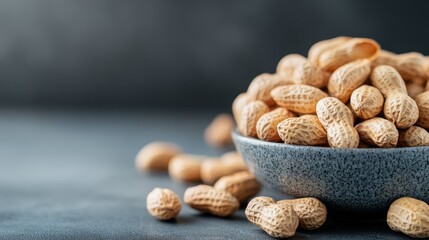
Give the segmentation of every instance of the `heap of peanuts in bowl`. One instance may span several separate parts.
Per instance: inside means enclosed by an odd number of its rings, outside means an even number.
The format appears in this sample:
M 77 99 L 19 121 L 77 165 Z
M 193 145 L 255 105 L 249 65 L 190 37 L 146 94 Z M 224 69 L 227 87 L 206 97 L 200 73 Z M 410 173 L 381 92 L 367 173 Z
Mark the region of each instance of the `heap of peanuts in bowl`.
M 310 48 L 307 57 L 297 54 L 286 55 L 278 63 L 275 73 L 264 73 L 257 76 L 251 82 L 246 92 L 238 95 L 231 106 L 239 134 L 265 141 L 296 145 L 317 146 L 336 148 L 384 148 L 429 146 L 429 58 L 417 52 L 397 54 L 382 49 L 376 41 L 366 38 L 337 37 L 318 42 Z M 311 230 L 321 227 L 326 220 L 327 212 L 325 205 L 317 199 L 311 197 L 276 201 L 269 197 L 259 196 L 252 199 L 260 190 L 260 184 L 248 169 L 237 152 L 227 153 L 216 161 L 207 161 L 204 157 L 181 153 L 178 147 L 169 143 L 152 143 L 142 149 L 135 160 L 138 170 L 166 170 L 175 180 L 202 182 L 206 184 L 188 188 L 184 194 L 184 200 L 190 207 L 222 217 L 231 216 L 238 208 L 240 203 L 246 203 L 250 198 L 245 213 L 248 220 L 256 225 L 273 237 L 289 237 L 294 235 L 297 228 Z M 392 230 L 402 232 L 413 237 L 429 237 L 429 205 L 417 199 L 404 197 L 393 202 L 387 213 L 387 223 Z M 182 205 L 179 198 L 172 190 L 157 188 L 148 195 L 147 207 L 151 215 L 162 220 L 174 218 L 180 211 Z M 233 119 L 227 115 L 221 115 L 214 120 L 205 133 L 207 144 L 218 147 L 231 143 L 230 133 L 234 126 Z

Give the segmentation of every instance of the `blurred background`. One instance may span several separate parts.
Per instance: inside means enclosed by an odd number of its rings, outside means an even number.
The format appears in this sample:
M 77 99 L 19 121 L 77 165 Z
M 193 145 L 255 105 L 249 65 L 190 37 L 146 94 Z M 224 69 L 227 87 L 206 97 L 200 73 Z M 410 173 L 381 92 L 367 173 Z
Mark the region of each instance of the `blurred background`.
M 91 1 L 83 0 L 6 0 L 0 2 L 0 106 L 26 108 L 67 108 L 138 109 L 211 109 L 215 111 L 229 111 L 232 100 L 240 92 L 244 92 L 252 78 L 263 72 L 273 72 L 279 59 L 289 53 L 306 54 L 310 46 L 317 41 L 341 35 L 361 36 L 373 38 L 381 44 L 383 48 L 396 52 L 418 51 L 429 55 L 429 38 L 427 10 L 429 6 L 429 1 L 345 1 L 337 0 L 315 1 L 279 1 L 275 0 L 253 1 L 236 1 L 222 0 L 214 1 L 192 0 L 177 1 L 165 0 L 95 0 Z

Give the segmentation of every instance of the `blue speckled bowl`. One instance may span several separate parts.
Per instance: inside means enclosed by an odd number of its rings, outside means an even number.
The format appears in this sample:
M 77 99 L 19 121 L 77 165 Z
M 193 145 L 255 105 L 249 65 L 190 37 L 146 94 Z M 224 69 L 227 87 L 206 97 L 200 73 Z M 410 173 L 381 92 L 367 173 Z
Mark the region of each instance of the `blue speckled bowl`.
M 232 136 L 237 149 L 243 157 L 252 172 L 267 186 L 286 194 L 296 197 L 303 197 L 310 196 L 318 198 L 330 208 L 341 211 L 362 211 L 366 212 L 386 210 L 395 199 L 404 196 L 410 196 L 429 202 L 429 147 L 419 147 L 384 149 L 375 148 L 363 149 L 336 149 L 324 147 L 310 147 L 268 142 L 243 136 L 234 130 Z

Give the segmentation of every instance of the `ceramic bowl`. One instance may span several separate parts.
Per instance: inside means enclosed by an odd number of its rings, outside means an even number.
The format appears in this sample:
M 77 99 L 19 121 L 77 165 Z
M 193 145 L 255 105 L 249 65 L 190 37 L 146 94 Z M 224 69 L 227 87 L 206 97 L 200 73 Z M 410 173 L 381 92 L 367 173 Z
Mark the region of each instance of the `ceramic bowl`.
M 405 196 L 411 196 L 429 203 L 429 147 L 417 147 L 382 149 L 378 148 L 356 149 L 336 149 L 325 147 L 300 146 L 269 142 L 243 136 L 234 129 L 232 136 L 237 149 L 244 159 L 249 168 L 264 185 L 279 191 L 284 194 L 296 197 L 316 197 L 326 204 L 328 208 L 344 211 L 385 211 L 395 199 Z

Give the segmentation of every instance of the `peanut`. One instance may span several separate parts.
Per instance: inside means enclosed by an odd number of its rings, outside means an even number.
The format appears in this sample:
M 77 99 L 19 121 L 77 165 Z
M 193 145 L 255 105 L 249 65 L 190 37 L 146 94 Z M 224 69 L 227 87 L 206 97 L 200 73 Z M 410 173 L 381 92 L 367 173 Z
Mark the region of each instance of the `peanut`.
M 241 171 L 248 170 L 248 169 L 241 156 L 237 152 L 233 151 L 234 152 L 229 152 L 222 155 L 220 159 L 210 159 L 204 160 L 201 166 L 201 178 L 204 183 L 209 184 L 213 184 L 219 179 L 224 176 L 232 174 Z
M 332 72 L 344 65 L 353 61 L 360 59 L 367 59 L 371 62 L 376 59 L 380 51 L 380 47 L 378 43 L 371 39 L 363 38 L 353 38 L 344 42 L 333 48 L 328 49 L 322 52 L 319 57 L 318 64 L 322 69 Z
M 176 193 L 168 189 L 162 188 L 155 188 L 148 194 L 147 199 L 147 208 L 150 214 L 156 218 L 162 220 L 168 220 L 176 217 L 179 213 L 181 209 L 181 203 L 179 198 Z
M 382 118 L 377 117 L 372 119 L 367 120 L 359 124 L 355 127 L 359 134 L 361 140 L 368 144 L 373 145 L 380 147 L 387 148 L 395 147 L 397 144 L 399 135 L 398 131 L 393 123 L 387 120 Z
M 237 199 L 227 191 L 216 189 L 210 186 L 206 185 L 199 185 L 197 186 L 188 188 L 184 194 L 184 202 L 191 207 L 198 210 L 202 212 L 207 212 L 212 214 L 216 216 L 224 217 L 232 215 L 239 207 L 239 203 Z
M 253 101 L 247 104 L 243 109 L 240 116 L 240 120 L 238 123 L 238 128 L 241 133 L 246 136 L 253 137 L 257 137 L 257 133 L 256 128 L 257 122 L 261 116 L 269 111 L 269 109 L 267 105 L 263 102 L 258 100 L 259 101 Z
M 284 238 L 293 236 L 295 233 L 299 223 L 299 219 L 298 216 L 292 208 L 293 207 L 283 204 L 277 204 L 272 198 L 266 197 L 256 197 L 249 202 L 245 211 L 245 214 L 248 220 L 259 227 L 273 237 Z
M 357 148 L 359 144 L 359 135 L 356 129 L 353 127 L 354 125 L 353 115 L 349 108 L 336 98 L 332 97 L 328 97 L 318 101 L 316 109 L 317 115 L 322 125 L 327 132 L 328 142 L 331 147 L 336 148 Z
M 316 105 L 319 100 L 328 96 L 326 93 L 319 89 L 311 86 L 305 85 L 295 84 L 297 85 L 291 85 L 281 86 L 276 88 L 272 90 L 271 94 L 274 100 L 279 106 L 287 108 L 289 110 L 302 114 L 314 114 L 316 111 Z
M 409 128 L 416 122 L 419 117 L 419 110 L 415 101 L 407 95 L 405 84 L 401 76 L 393 67 L 386 65 L 381 65 L 374 68 L 371 75 L 372 84 L 377 88 L 378 88 L 385 98 L 384 111 L 384 116 L 390 121 L 394 123 L 397 128 Z
M 226 176 L 222 177 L 215 183 L 214 188 L 227 191 L 237 198 L 238 201 L 241 202 L 245 201 L 254 196 L 259 192 L 261 187 L 259 183 L 253 174 L 247 171 L 242 171 Z
M 313 64 L 318 65 L 318 61 L 320 56 L 324 51 L 332 49 L 352 38 L 348 37 L 341 36 L 334 38 L 320 41 L 316 43 L 309 49 L 308 56 L 308 60 L 313 63 Z
M 249 100 L 253 101 L 258 100 L 263 101 L 266 105 L 270 107 L 275 105 L 275 103 L 272 98 L 270 94 L 271 90 L 278 86 L 284 85 L 281 78 L 278 75 L 274 74 L 263 73 L 254 78 L 250 84 L 247 91 L 247 95 L 249 99 Z
M 279 204 L 290 205 L 297 214 L 299 219 L 299 227 L 306 230 L 312 230 L 316 229 L 320 227 L 325 223 L 327 216 L 327 211 L 326 207 L 322 202 L 315 198 L 311 197 L 306 197 L 308 198 L 303 198 L 282 200 L 277 202 Z
M 135 164 L 138 171 L 145 171 L 143 170 L 152 171 L 166 171 L 168 168 L 169 161 L 175 156 L 181 152 L 180 148 L 176 145 L 172 143 L 164 142 L 153 142 L 148 144 L 141 149 L 138 153 L 135 159 Z
M 204 157 L 200 156 L 185 154 L 179 154 L 172 158 L 169 164 L 168 170 L 170 177 L 177 180 L 186 181 L 192 181 L 196 182 L 201 181 L 201 174 L 200 176 L 201 168 L 201 164 Z
M 409 128 L 408 129 L 399 131 L 399 135 L 398 146 L 406 147 L 425 146 L 429 146 L 429 133 L 424 129 L 420 127 L 414 126 L 413 126 Z
M 365 120 L 368 119 L 373 118 L 381 112 L 383 108 L 384 100 L 383 96 L 380 91 L 376 88 L 368 85 L 364 85 L 353 91 L 350 100 L 350 104 L 353 111 L 358 117 Z
M 228 146 L 232 144 L 231 132 L 234 127 L 234 121 L 232 117 L 227 113 L 217 115 L 205 130 L 204 134 L 205 140 L 208 144 L 214 147 L 218 148 Z
M 407 92 L 410 97 L 413 98 L 419 94 L 425 92 L 425 87 L 423 85 L 413 82 L 407 82 L 406 85 Z
M 322 88 L 326 86 L 328 82 L 329 77 L 329 73 L 322 70 L 302 56 L 297 54 L 290 54 L 281 59 L 277 67 L 277 73 L 283 80 L 284 84 L 303 84 L 313 86 L 318 88 Z
M 303 145 L 308 145 L 312 146 L 317 145 L 327 145 L 327 134 L 325 130 L 322 126 L 317 116 L 313 115 L 305 115 L 298 117 L 288 118 L 277 125 L 278 132 L 281 138 L 286 144 Z
M 364 83 L 370 74 L 371 70 L 369 60 L 364 59 L 351 62 L 340 67 L 334 71 L 329 80 L 328 89 L 330 96 L 336 97 L 344 103 L 348 102 L 353 91 Z
M 415 97 L 415 100 L 418 107 L 419 112 L 419 116 L 417 121 L 416 124 L 417 125 L 424 128 L 429 129 L 429 91 L 427 91 L 425 92 L 420 94 Z
M 396 231 L 401 232 L 409 236 L 419 238 L 429 238 L 429 205 L 422 201 L 409 197 L 403 197 L 394 201 L 391 205 L 388 211 L 387 216 L 387 223 L 392 230 Z
M 237 124 L 238 126 L 239 124 L 242 110 L 244 107 L 244 106 L 250 102 L 249 98 L 246 93 L 240 93 L 234 100 L 232 106 L 232 110 L 234 118 Z
M 266 113 L 260 117 L 256 125 L 257 135 L 259 139 L 268 141 L 277 142 L 281 141 L 281 139 L 278 133 L 277 132 L 277 127 L 278 123 L 279 123 L 285 119 L 290 118 L 295 116 L 296 115 L 292 112 L 291 112 L 285 108 L 280 107 L 276 109 L 267 113 Z

